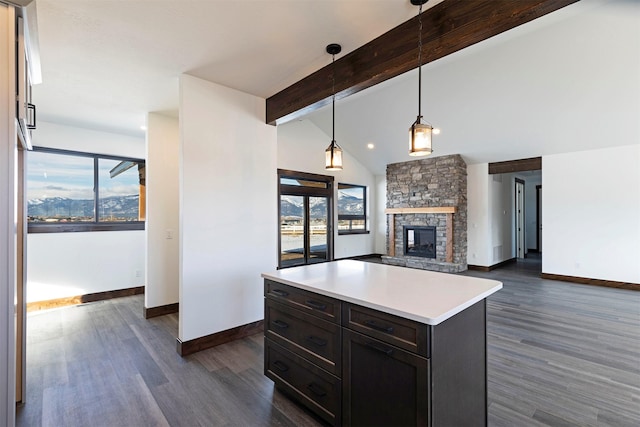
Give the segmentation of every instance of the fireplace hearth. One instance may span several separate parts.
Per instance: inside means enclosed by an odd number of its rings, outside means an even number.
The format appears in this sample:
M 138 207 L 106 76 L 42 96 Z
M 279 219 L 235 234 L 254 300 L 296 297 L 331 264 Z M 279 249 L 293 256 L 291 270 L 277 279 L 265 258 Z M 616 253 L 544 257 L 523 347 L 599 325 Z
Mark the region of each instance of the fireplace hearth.
M 435 259 L 436 257 L 436 227 L 432 226 L 403 226 L 404 232 L 404 255 Z

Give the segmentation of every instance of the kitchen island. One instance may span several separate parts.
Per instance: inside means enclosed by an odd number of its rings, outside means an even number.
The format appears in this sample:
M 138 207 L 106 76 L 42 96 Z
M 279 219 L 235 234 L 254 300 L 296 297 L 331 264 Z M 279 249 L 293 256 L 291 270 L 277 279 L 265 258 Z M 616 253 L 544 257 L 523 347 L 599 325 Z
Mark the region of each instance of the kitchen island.
M 498 281 L 350 260 L 331 262 L 291 268 L 263 274 L 265 290 L 265 374 L 282 390 L 332 425 L 412 425 L 445 426 L 486 425 L 487 413 L 486 376 L 486 298 L 503 287 Z

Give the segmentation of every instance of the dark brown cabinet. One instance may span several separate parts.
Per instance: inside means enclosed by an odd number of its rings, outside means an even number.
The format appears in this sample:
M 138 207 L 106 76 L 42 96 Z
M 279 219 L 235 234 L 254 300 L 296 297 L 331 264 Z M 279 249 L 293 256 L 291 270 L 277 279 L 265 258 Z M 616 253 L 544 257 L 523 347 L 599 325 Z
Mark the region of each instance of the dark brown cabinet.
M 277 387 L 283 390 L 332 425 L 341 425 L 342 391 L 342 329 L 339 323 L 341 316 L 341 302 L 337 300 L 272 281 L 265 280 L 265 375 L 274 381 Z
M 362 334 L 345 329 L 343 333 L 343 347 L 344 359 L 343 382 L 344 386 L 343 403 L 344 412 L 343 419 L 344 425 L 353 426 L 429 426 L 428 416 L 429 392 L 429 363 L 427 359 Z
M 276 385 L 332 425 L 359 426 L 487 426 L 486 370 L 486 307 L 484 299 L 436 325 L 430 325 L 318 294 L 266 279 L 265 284 L 265 373 Z

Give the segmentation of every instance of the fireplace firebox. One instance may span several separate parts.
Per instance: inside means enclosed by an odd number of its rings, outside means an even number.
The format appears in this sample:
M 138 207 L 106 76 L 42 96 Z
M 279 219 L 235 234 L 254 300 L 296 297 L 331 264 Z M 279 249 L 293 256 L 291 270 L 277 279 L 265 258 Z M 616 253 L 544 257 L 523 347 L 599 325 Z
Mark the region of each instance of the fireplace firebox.
M 404 255 L 436 259 L 436 227 L 432 226 L 404 226 Z

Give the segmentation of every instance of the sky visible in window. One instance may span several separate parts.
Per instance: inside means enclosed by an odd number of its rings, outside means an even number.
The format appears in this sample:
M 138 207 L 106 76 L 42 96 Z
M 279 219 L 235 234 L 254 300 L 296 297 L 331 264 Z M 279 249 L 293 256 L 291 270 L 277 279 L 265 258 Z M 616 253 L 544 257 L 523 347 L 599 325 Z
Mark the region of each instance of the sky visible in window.
M 27 162 L 27 196 L 29 200 L 59 197 L 80 200 L 93 199 L 93 158 L 55 154 L 43 152 L 29 152 Z M 101 197 L 135 195 L 139 194 L 139 184 L 137 166 L 111 179 L 108 172 L 120 161 L 107 159 L 99 159 L 99 176 Z
M 341 188 L 340 187 L 339 192 L 345 195 L 356 198 L 361 199 L 363 198 L 363 188 L 361 187 L 356 187 L 354 188 Z

